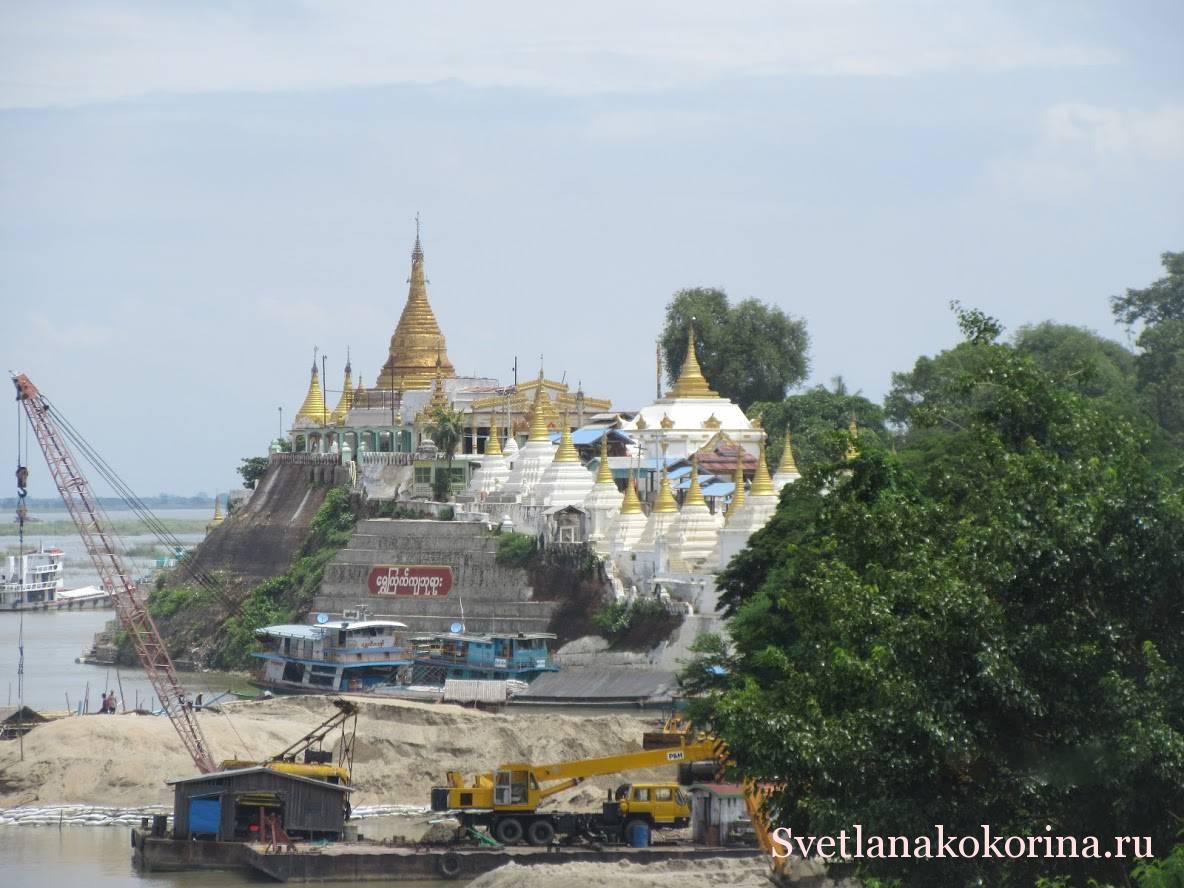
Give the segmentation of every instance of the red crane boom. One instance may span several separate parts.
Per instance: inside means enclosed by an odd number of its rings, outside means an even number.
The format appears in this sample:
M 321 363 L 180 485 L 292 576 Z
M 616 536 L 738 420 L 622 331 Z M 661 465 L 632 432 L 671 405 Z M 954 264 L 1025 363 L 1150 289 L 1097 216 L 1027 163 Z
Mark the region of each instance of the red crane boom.
M 195 713 L 186 703 L 185 694 L 165 645 L 125 562 L 122 545 L 111 529 L 109 520 L 67 445 L 49 404 L 36 387 L 23 373 L 13 376 L 18 401 L 22 402 L 52 476 L 107 592 L 165 711 L 198 769 L 204 774 L 216 770 L 214 760 Z

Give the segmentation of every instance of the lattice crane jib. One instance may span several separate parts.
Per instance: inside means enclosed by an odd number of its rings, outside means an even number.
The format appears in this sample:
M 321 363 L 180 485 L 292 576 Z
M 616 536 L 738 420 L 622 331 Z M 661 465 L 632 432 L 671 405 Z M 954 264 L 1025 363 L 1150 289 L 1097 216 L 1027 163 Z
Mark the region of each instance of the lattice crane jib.
M 51 405 L 24 373 L 13 376 L 17 393 L 45 458 L 49 470 L 82 539 L 105 590 L 109 592 L 116 612 L 163 707 L 198 769 L 204 774 L 216 770 L 214 759 L 197 718 L 185 693 L 164 643 L 125 561 L 123 546 L 69 447 Z

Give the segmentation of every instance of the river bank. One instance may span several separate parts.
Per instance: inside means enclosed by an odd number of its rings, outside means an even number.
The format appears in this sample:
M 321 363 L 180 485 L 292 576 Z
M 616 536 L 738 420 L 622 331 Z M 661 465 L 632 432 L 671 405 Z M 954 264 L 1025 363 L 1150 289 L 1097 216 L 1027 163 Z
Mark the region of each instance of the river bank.
M 629 714 L 486 713 L 458 707 L 356 697 L 360 709 L 355 747 L 355 806 L 378 805 L 427 806 L 432 785 L 442 783 L 450 768 L 467 773 L 489 769 L 506 760 L 559 761 L 639 749 L 643 731 L 654 728 L 654 721 Z M 165 780 L 194 774 L 194 768 L 167 718 L 123 714 L 68 717 L 37 727 L 24 738 L 24 761 L 20 761 L 17 742 L 0 743 L 0 808 L 73 804 L 118 807 L 172 804 L 172 793 Z M 283 697 L 270 700 L 236 703 L 199 713 L 200 724 L 217 758 L 264 759 L 289 745 L 336 711 L 325 697 Z M 596 805 L 605 789 L 621 781 L 616 777 L 594 780 L 558 796 L 556 803 Z

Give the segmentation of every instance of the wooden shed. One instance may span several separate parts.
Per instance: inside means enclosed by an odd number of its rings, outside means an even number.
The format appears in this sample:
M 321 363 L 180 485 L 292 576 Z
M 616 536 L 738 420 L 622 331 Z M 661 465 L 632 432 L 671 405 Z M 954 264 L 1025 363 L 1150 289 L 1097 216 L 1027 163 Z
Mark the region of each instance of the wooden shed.
M 711 783 L 707 784 L 696 784 L 690 787 L 692 803 L 692 841 L 696 843 L 717 846 L 729 845 L 731 828 L 739 821 L 746 821 L 748 817 L 743 786 L 734 784 Z
M 340 840 L 344 830 L 350 787 L 257 766 L 248 768 L 217 772 L 168 781 L 175 791 L 173 837 L 180 839 L 198 837 L 226 841 L 251 841 L 260 838 L 264 816 L 278 815 L 280 823 L 290 836 L 317 839 Z
M 17 707 L 0 707 L 0 739 L 13 739 L 27 732 L 38 725 L 46 723 L 49 719 L 27 706 Z

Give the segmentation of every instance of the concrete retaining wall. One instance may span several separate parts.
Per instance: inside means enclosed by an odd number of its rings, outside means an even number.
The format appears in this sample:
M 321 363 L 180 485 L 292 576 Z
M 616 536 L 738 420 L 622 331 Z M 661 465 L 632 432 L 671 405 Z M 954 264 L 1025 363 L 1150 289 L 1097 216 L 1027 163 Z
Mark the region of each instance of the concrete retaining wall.
M 442 631 L 461 619 L 462 601 L 466 628 L 478 632 L 509 632 L 546 631 L 557 603 L 535 601 L 525 570 L 504 567 L 496 563 L 497 539 L 480 524 L 423 520 L 371 519 L 359 523 L 347 546 L 326 567 L 322 585 L 311 609 L 339 616 L 346 610 L 366 605 L 373 616 L 401 620 L 414 631 Z M 378 565 L 442 565 L 453 568 L 453 587 L 445 598 L 370 596 L 366 583 L 371 568 Z

